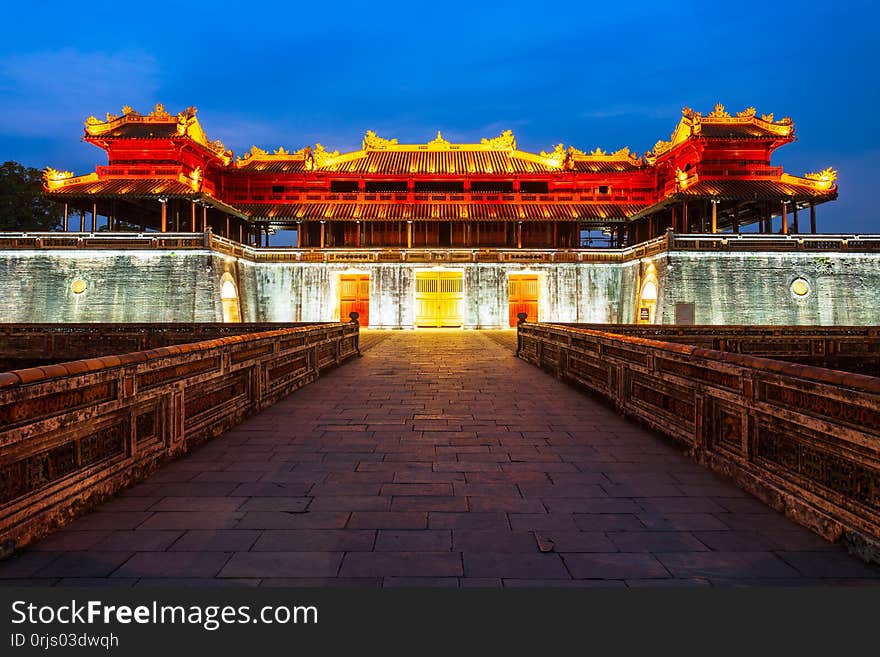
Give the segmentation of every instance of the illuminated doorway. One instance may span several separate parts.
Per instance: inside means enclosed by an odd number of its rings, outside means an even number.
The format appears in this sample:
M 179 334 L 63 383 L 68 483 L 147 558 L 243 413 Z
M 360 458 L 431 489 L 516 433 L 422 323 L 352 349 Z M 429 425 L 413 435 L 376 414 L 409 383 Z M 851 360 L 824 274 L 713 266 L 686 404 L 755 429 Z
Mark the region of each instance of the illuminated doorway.
M 224 323 L 240 323 L 241 319 L 238 296 L 236 287 L 232 277 L 229 273 L 225 273 L 221 279 L 221 296 L 222 317 Z
M 415 296 L 416 308 L 415 326 L 420 327 L 461 327 L 462 321 L 463 281 L 461 272 L 447 271 L 426 271 L 416 273 L 416 292 Z
M 512 328 L 517 326 L 519 313 L 526 313 L 528 321 L 534 322 L 538 321 L 538 299 L 539 287 L 537 274 L 510 274 L 508 280 L 509 306 L 509 324 Z
M 357 312 L 359 316 L 358 321 L 360 326 L 365 327 L 369 325 L 369 302 L 370 280 L 369 274 L 341 274 L 339 281 L 339 313 L 340 321 L 344 322 L 349 321 L 350 312 Z
M 653 274 L 647 277 L 641 289 L 637 311 L 638 314 L 636 320 L 640 324 L 651 324 L 655 323 L 655 317 L 658 295 L 657 282 Z

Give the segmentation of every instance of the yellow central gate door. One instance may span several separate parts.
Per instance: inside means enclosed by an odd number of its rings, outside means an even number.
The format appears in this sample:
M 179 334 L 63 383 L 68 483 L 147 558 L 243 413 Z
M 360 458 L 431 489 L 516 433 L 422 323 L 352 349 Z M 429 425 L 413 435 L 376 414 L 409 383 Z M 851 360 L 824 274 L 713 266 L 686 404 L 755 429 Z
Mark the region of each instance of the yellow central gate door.
M 462 312 L 463 284 L 461 272 L 428 271 L 430 272 L 416 272 L 416 309 L 415 326 L 420 327 L 457 327 L 462 325 Z

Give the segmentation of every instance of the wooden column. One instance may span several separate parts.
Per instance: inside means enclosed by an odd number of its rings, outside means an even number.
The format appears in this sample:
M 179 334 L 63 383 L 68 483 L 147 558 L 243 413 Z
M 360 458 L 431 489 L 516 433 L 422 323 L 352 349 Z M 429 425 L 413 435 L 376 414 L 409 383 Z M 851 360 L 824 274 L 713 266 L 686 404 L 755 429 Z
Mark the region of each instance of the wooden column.
M 239 220 L 238 227 L 238 232 L 239 236 L 238 239 L 239 243 L 243 243 L 244 222 L 241 220 Z
M 320 248 L 324 249 L 325 245 L 325 221 L 321 220 L 323 221 L 320 221 Z
M 413 238 L 413 234 L 412 221 L 408 220 L 406 224 L 407 226 L 407 248 L 412 248 Z
M 738 206 L 735 206 L 733 210 L 732 223 L 732 229 L 733 233 L 738 234 L 740 231 L 738 212 Z
M 788 235 L 787 207 L 787 203 L 782 201 L 781 208 L 781 228 L 782 234 Z
M 794 234 L 800 234 L 799 224 L 798 209 L 798 205 L 796 201 L 793 204 L 793 230 Z
M 298 228 L 300 236 L 298 240 L 300 248 L 307 247 L 308 245 L 308 234 L 307 225 L 302 222 L 298 222 Z
M 268 248 L 270 245 L 270 228 L 269 223 L 265 224 L 265 246 Z M 227 223 L 228 221 L 228 216 L 227 218 Z
M 520 249 L 522 248 L 522 223 L 520 220 L 517 224 L 517 248 Z
M 680 232 L 678 224 L 677 207 L 673 206 L 671 208 L 671 227 L 674 233 Z
M 712 208 L 711 217 L 711 233 L 713 234 L 717 233 L 717 201 L 712 200 L 711 204 Z
M 558 237 L 558 222 L 553 222 L 553 235 L 552 233 L 553 247 L 554 249 L 559 248 Z
M 192 233 L 196 233 L 196 205 L 194 199 L 191 203 L 191 216 L 190 229 Z
M 91 232 L 93 233 L 97 231 L 97 204 L 93 202 L 91 217 Z
M 469 247 L 471 242 L 471 225 L 469 221 L 465 226 L 465 247 Z
M 207 209 L 208 209 L 207 205 L 203 205 L 202 210 L 202 232 L 203 232 L 207 231 Z
M 161 232 L 167 232 L 167 201 L 160 201 L 161 207 Z
M 68 232 L 69 228 L 69 207 L 68 203 L 64 203 L 63 208 L 63 232 Z
M 85 218 L 86 212 L 83 208 L 80 212 L 80 232 L 86 232 L 86 220 Z
M 361 247 L 361 225 L 360 221 L 356 221 L 356 225 L 355 246 L 359 248 Z
M 648 239 L 653 239 L 655 236 L 655 220 L 653 215 L 648 217 Z
M 812 234 L 817 234 L 817 229 L 816 212 L 815 203 L 810 202 L 810 229 Z
M 231 239 L 230 217 L 228 214 L 227 214 L 225 218 L 226 227 L 224 236 L 228 239 Z
M 681 217 L 682 225 L 682 233 L 689 233 L 688 212 L 688 204 L 685 200 L 682 203 L 682 219 Z

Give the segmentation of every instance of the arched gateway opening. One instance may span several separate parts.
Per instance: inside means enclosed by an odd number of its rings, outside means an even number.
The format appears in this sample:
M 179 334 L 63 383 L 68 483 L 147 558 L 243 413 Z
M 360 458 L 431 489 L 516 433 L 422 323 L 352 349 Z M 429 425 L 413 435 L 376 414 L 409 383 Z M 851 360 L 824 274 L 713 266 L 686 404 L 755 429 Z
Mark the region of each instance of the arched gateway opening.
M 238 294 L 233 278 L 229 273 L 225 273 L 221 279 L 221 296 L 222 317 L 224 323 L 240 323 L 241 319 Z

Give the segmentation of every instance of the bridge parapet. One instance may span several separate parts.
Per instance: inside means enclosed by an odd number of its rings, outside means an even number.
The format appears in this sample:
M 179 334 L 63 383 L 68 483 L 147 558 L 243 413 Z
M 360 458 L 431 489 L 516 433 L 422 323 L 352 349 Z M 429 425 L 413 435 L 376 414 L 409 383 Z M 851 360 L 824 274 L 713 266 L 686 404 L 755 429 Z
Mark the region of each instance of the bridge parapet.
M 703 347 L 560 324 L 520 323 L 518 330 L 517 356 L 606 399 L 621 412 L 686 445 L 692 456 L 702 464 L 729 477 L 764 502 L 832 541 L 842 540 L 864 559 L 880 562 L 880 378 Z M 732 334 L 737 327 L 725 327 Z
M 0 373 L 0 543 L 21 547 L 57 528 L 115 492 L 146 476 L 163 462 L 185 453 L 317 378 L 324 371 L 358 354 L 358 325 L 329 323 L 240 334 L 207 340 Z

